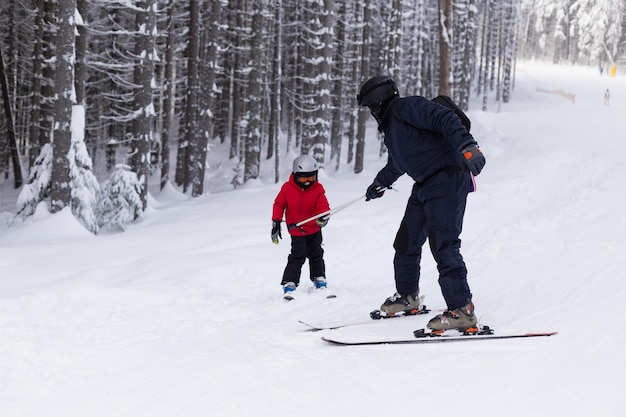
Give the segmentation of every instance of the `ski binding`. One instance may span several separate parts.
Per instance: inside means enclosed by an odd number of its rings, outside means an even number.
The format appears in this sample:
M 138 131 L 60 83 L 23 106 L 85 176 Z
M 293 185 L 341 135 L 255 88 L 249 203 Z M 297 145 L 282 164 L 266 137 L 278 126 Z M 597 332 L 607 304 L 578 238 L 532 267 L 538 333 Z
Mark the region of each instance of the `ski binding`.
M 370 312 L 370 316 L 372 320 L 388 319 L 400 317 L 405 316 L 409 316 L 425 314 L 429 313 L 431 309 L 427 309 L 425 305 L 420 304 L 418 308 L 410 311 L 404 312 L 397 314 L 388 314 L 378 309 Z

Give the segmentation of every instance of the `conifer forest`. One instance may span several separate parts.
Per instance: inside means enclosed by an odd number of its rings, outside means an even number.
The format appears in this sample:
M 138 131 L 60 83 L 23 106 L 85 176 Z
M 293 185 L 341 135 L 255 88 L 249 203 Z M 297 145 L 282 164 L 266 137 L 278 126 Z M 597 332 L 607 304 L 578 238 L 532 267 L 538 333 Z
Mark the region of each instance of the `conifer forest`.
M 19 215 L 30 216 L 41 201 L 48 201 L 51 213 L 67 207 L 92 232 L 118 216 L 122 204 L 134 219 L 146 209 L 149 180 L 164 188 L 168 183 L 192 197 L 204 195 L 207 154 L 216 143 L 228 149 L 223 155 L 236 167 L 228 181 L 234 188 L 259 177 L 261 165 L 272 166 L 273 178 L 264 178 L 265 183 L 279 180 L 280 154 L 310 154 L 329 172 L 347 164 L 357 173 L 363 171 L 366 124 L 372 122 L 368 111 L 355 104 L 360 85 L 374 74 L 388 74 L 396 80 L 402 95 L 450 95 L 463 109 L 486 110 L 495 104 L 486 97 L 495 97 L 496 106 L 511 100 L 517 61 L 531 59 L 608 68 L 625 61 L 623 26 L 624 0 L 65 0 L 3 0 L 0 4 L 0 174 L 21 191 L 17 203 Z M 381 142 L 366 143 L 371 146 L 382 148 Z

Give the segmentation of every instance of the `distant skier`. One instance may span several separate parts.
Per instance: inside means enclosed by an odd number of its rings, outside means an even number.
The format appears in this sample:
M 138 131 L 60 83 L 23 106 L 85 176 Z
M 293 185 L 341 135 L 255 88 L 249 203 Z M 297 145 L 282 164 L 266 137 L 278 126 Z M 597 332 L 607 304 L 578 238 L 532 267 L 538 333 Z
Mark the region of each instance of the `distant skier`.
M 604 94 L 604 105 L 610 105 L 610 93 L 609 89 L 607 89 Z
M 327 286 L 323 256 L 321 228 L 327 224 L 329 216 L 324 216 L 299 226 L 295 224 L 330 210 L 324 188 L 318 180 L 318 163 L 314 158 L 308 155 L 302 155 L 294 159 L 292 173 L 288 181 L 284 183 L 273 204 L 271 237 L 274 244 L 278 244 L 282 238 L 281 223 L 284 213 L 286 220 L 287 228 L 291 237 L 291 250 L 281 283 L 285 299 L 293 299 L 293 293 L 299 285 L 302 267 L 307 257 L 309 261 L 310 279 L 316 289 L 323 289 Z
M 467 280 L 467 270 L 460 252 L 460 236 L 467 198 L 473 183 L 470 173 L 478 176 L 485 163 L 485 159 L 476 142 L 453 110 L 419 96 L 400 98 L 396 84 L 389 76 L 379 75 L 370 79 L 363 84 L 357 97 L 358 105 L 367 106 L 378 123 L 378 130 L 385 135 L 384 141 L 389 153 L 387 163 L 379 172 L 366 192 L 366 201 L 378 198 L 401 176 L 406 173 L 415 181 L 406 209 L 394 242 L 394 271 L 397 292 L 381 305 L 380 310 L 388 315 L 404 312 L 411 312 L 419 309 L 419 284 L 422 247 L 428 238 L 439 272 L 439 282 L 448 310 L 431 319 L 426 326 L 435 331 L 444 331 L 450 329 L 465 330 L 475 327 L 477 323 L 472 296 Z

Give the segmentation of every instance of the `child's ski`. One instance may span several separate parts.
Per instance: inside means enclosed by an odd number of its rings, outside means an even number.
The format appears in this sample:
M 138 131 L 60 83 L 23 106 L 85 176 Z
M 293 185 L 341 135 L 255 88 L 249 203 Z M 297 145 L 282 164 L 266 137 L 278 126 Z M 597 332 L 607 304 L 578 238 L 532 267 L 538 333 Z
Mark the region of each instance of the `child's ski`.
M 316 289 L 314 288 L 309 291 L 308 290 L 308 294 L 313 296 L 317 296 L 328 299 L 333 299 L 337 297 L 334 293 L 330 292 L 327 288 L 323 287 L 325 288 L 320 288 Z M 295 295 L 295 291 L 291 291 L 283 294 L 283 299 L 287 301 L 291 301 L 295 300 L 296 296 Z
M 308 292 L 311 294 L 317 296 L 321 296 L 325 298 L 332 299 L 338 297 L 333 292 L 329 291 L 327 287 L 323 287 L 319 288 L 313 288 Z

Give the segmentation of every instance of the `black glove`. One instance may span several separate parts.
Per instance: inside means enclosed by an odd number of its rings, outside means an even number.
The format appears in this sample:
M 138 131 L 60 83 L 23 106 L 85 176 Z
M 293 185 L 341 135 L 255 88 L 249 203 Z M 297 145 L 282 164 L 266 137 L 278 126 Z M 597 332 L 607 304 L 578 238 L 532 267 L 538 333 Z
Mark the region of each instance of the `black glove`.
M 482 153 L 476 144 L 472 144 L 461 150 L 462 158 L 465 163 L 473 175 L 479 175 L 486 162 L 484 155 Z
M 368 187 L 365 195 L 366 197 L 366 201 L 368 201 L 372 199 L 378 198 L 383 196 L 386 187 L 381 184 L 376 180 L 374 180 L 374 182 Z
M 281 222 L 279 221 L 273 221 L 272 224 L 271 237 L 272 241 L 275 245 L 279 243 L 279 238 L 282 239 L 281 228 Z
M 316 224 L 321 228 L 327 225 L 329 218 L 329 216 L 323 216 L 317 219 L 316 220 Z

